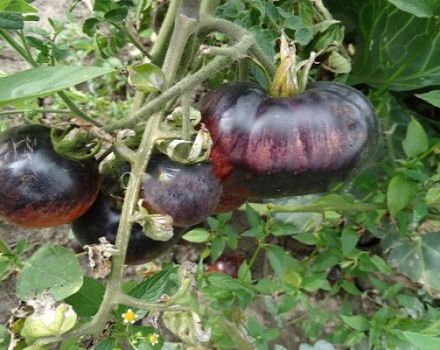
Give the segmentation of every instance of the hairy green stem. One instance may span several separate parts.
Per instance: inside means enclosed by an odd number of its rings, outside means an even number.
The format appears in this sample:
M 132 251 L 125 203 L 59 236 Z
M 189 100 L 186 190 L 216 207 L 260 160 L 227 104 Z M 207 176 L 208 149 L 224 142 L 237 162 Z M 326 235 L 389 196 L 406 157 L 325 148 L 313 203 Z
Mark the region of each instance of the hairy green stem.
M 9 45 L 23 58 L 32 66 L 36 66 L 31 62 L 34 60 L 27 56 L 27 53 L 25 49 L 18 44 L 15 40 L 6 30 L 0 29 L 0 36 L 2 36 Z
M 190 141 L 191 139 L 191 122 L 190 117 L 191 99 L 189 94 L 186 94 L 182 95 L 182 139 L 185 140 Z
M 199 32 L 201 35 L 205 35 L 210 32 L 216 31 L 221 32 L 225 34 L 231 39 L 237 41 L 244 36 L 252 36 L 253 42 L 250 50 L 253 54 L 261 63 L 265 68 L 271 77 L 275 74 L 276 68 L 275 64 L 273 62 L 271 57 L 267 56 L 263 49 L 259 45 L 254 36 L 247 30 L 243 27 L 237 24 L 224 19 L 216 18 L 210 16 L 206 16 L 200 21 L 199 28 Z
M 161 109 L 163 105 L 173 98 L 182 94 L 193 88 L 213 75 L 217 73 L 219 69 L 232 61 L 231 57 L 225 56 L 218 56 L 198 71 L 192 75 L 187 77 L 176 83 L 171 87 L 145 105 L 133 115 L 131 117 L 122 119 L 104 127 L 104 130 L 110 132 L 122 128 L 132 128 L 139 121 L 148 119 L 151 114 Z M 254 39 L 250 36 L 245 36 L 234 46 L 237 51 L 244 53 L 252 44 Z
M 171 35 L 175 20 L 177 11 L 181 4 L 182 0 L 171 0 L 169 7 L 166 14 L 160 30 L 155 43 L 150 52 L 152 58 L 152 62 L 158 65 L 162 65 L 163 60 L 165 56 L 168 45 Z
M 174 28 L 170 41 L 170 47 L 173 47 L 173 51 L 168 50 L 163 63 L 162 70 L 166 73 L 166 77 L 164 87 L 166 89 L 172 85 L 176 77 L 177 70 L 189 38 L 198 24 L 199 0 L 183 0 L 177 16 L 176 16 Z
M 0 116 L 4 116 L 16 114 L 21 114 L 33 112 L 36 113 L 41 113 L 43 114 L 48 113 L 52 113 L 69 114 L 74 113 L 74 112 L 68 109 L 44 109 L 38 108 L 36 109 L 30 109 L 10 110 L 0 111 Z
M 215 12 L 220 3 L 220 0 L 203 0 L 201 1 L 200 10 L 200 15 L 207 16 L 205 15 L 214 16 L 215 14 Z
M 254 203 L 248 203 L 252 208 L 260 214 L 266 214 L 270 212 L 282 212 L 291 213 L 296 212 L 300 213 L 307 212 L 323 213 L 327 211 L 363 211 L 386 210 L 388 206 L 384 203 L 344 203 L 307 205 L 301 206 L 275 205 L 270 203 L 266 204 Z M 246 206 L 243 206 L 238 209 L 241 210 L 246 210 Z

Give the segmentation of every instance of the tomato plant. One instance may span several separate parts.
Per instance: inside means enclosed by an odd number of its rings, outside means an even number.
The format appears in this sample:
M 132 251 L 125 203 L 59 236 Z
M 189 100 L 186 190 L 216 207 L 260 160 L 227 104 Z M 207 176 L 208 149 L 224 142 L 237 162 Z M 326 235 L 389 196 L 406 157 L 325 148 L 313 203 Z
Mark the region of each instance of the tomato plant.
M 440 348 L 439 304 L 440 282 L 436 271 L 440 261 L 439 91 L 440 81 L 438 0 L 177 0 L 157 1 L 95 0 L 69 3 L 67 16 L 53 15 L 46 23 L 42 11 L 47 1 L 12 0 L 0 2 L 0 153 L 0 262 L 0 295 L 6 295 L 0 306 L 0 348 L 121 349 L 278 349 L 422 350 Z M 73 224 L 42 230 L 23 229 L 8 223 L 37 227 L 69 222 Z M 86 255 L 73 247 L 71 231 L 81 244 L 93 245 Z
M 52 146 L 49 128 L 39 125 L 30 125 L 10 128 L 0 135 L 0 180 L 2 184 L 0 191 L 0 216 L 9 222 L 28 227 L 48 227 L 67 223 L 82 215 L 93 203 L 98 193 L 100 183 L 97 162 L 93 160 L 76 161 L 68 159 L 56 153 Z

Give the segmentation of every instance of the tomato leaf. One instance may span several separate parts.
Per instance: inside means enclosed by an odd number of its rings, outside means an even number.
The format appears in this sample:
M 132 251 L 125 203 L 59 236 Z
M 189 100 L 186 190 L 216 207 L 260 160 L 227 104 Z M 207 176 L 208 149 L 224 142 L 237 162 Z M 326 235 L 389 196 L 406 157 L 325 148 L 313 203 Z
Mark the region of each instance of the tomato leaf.
M 205 229 L 201 228 L 196 228 L 184 234 L 182 238 L 189 242 L 196 243 L 203 243 L 207 241 L 208 241 L 209 237 L 210 237 L 211 233 Z
M 177 288 L 177 269 L 174 265 L 169 265 L 169 266 L 151 276 L 140 283 L 131 289 L 128 294 L 133 297 L 149 301 L 156 301 L 164 294 L 172 295 L 176 292 Z
M 78 292 L 65 299 L 66 302 L 71 305 L 78 316 L 83 317 L 90 317 L 94 315 L 98 310 L 102 301 L 104 295 L 105 289 L 103 285 L 98 281 L 92 278 L 85 276 L 84 279 L 83 284 Z
M 3 12 L 26 13 L 36 13 L 37 11 L 34 7 L 30 6 L 25 0 L 0 0 L 0 11 Z
M 365 331 L 369 329 L 370 325 L 368 319 L 365 317 L 360 315 L 352 316 L 348 316 L 340 315 L 341 318 L 346 325 L 353 329 L 361 331 Z
M 14 30 L 19 29 L 23 29 L 24 25 L 24 21 L 22 16 L 20 14 L 14 13 L 0 13 L 0 28 L 3 29 L 10 29 Z
M 434 9 L 428 0 L 386 0 L 401 10 L 411 14 L 417 17 L 432 17 L 434 14 Z
M 404 140 L 402 141 L 402 145 L 406 155 L 409 157 L 415 157 L 424 152 L 428 150 L 429 146 L 429 142 L 428 137 L 423 127 L 416 119 L 412 118 L 412 119 L 408 126 L 406 136 Z
M 342 232 L 341 237 L 341 241 L 342 249 L 344 256 L 348 255 L 356 246 L 357 242 L 359 241 L 359 237 L 357 233 L 354 229 L 350 228 L 345 228 Z
M 398 235 L 393 236 L 393 241 L 390 247 L 391 251 L 388 257 L 389 264 L 399 272 L 405 275 L 415 282 L 422 284 L 429 293 L 436 295 L 440 292 L 440 276 L 438 273 L 438 267 L 440 264 L 440 232 L 432 232 L 421 236 L 415 237 L 412 241 L 404 240 Z
M 17 285 L 17 296 L 23 300 L 28 300 L 41 293 L 47 291 L 53 295 L 56 300 L 61 300 L 77 292 L 81 287 L 83 283 L 83 277 L 80 265 L 74 253 L 70 250 L 58 245 L 45 245 L 38 249 L 27 262 L 18 278 Z
M 57 66 L 55 67 L 47 66 L 34 68 L 20 72 L 15 74 L 0 78 L 0 106 L 8 103 L 50 94 L 63 89 L 74 86 L 80 83 L 85 82 L 97 77 L 113 71 L 113 68 L 91 67 Z
M 433 90 L 426 93 L 420 94 L 416 94 L 417 97 L 427 102 L 436 107 L 440 108 L 440 90 Z
M 440 338 L 438 337 L 430 336 L 419 333 L 407 331 L 406 331 L 402 333 L 406 339 L 420 350 L 426 350 L 439 349 L 440 347 Z
M 350 1 L 350 5 L 345 1 L 338 0 L 336 8 L 342 10 L 352 5 L 357 8 L 353 18 L 359 29 L 360 38 L 356 46 L 356 55 L 354 60 L 352 82 L 363 82 L 375 87 L 397 91 L 407 91 L 440 84 L 440 44 L 440 33 L 435 17 L 425 18 L 419 18 L 409 13 L 400 10 L 390 3 L 384 0 Z M 406 10 L 410 3 L 406 0 L 392 2 L 402 4 L 407 3 Z M 427 1 L 411 1 L 411 4 L 425 2 Z
M 414 196 L 416 188 L 416 183 L 407 179 L 403 176 L 399 174 L 393 177 L 390 182 L 388 186 L 387 195 L 387 205 L 390 211 L 393 216 L 397 215 L 399 212 L 407 206 Z
M 160 91 L 164 85 L 165 79 L 164 75 L 161 69 L 157 66 L 151 63 L 147 63 L 139 65 L 131 66 L 128 67 L 129 75 L 129 81 L 134 88 L 140 91 L 145 92 L 151 92 Z

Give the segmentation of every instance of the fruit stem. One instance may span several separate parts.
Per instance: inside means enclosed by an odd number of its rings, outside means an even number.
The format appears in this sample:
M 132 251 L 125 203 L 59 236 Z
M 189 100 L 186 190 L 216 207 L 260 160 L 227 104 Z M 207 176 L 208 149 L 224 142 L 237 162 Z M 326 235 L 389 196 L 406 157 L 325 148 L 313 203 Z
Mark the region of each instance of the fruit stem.
M 201 1 L 200 10 L 200 15 L 206 16 L 207 15 L 211 15 L 211 16 L 215 15 L 215 12 L 220 3 L 220 0 L 203 0 Z

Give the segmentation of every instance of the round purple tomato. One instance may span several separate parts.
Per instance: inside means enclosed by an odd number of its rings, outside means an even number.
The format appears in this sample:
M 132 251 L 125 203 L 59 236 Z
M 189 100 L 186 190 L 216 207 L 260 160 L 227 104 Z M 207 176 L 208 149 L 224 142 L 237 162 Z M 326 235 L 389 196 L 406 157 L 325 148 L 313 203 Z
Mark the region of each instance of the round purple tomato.
M 173 219 L 174 225 L 180 227 L 192 226 L 201 222 L 214 213 L 216 208 L 219 203 L 222 187 L 219 181 L 213 173 L 211 165 L 207 163 L 200 163 L 192 165 L 187 165 L 172 161 L 164 156 L 160 156 L 153 159 L 150 163 L 147 170 L 148 176 L 143 182 L 141 192 L 141 197 L 144 201 L 144 205 L 149 212 L 154 213 L 170 215 Z
M 50 129 L 41 125 L 28 125 L 10 128 L 0 135 L 0 217 L 8 222 L 22 226 L 39 228 L 53 226 L 67 223 L 82 215 L 94 202 L 98 193 L 100 184 L 98 165 L 94 159 L 77 161 L 68 159 L 58 154 L 53 148 L 50 136 Z
M 233 195 L 251 198 L 278 197 L 323 192 L 328 190 L 337 183 L 348 179 L 358 172 L 372 157 L 377 147 L 379 134 L 378 119 L 370 102 L 361 92 L 348 86 L 330 82 L 318 82 L 310 85 L 306 91 L 294 96 L 279 98 L 267 96 L 266 92 L 254 84 L 243 82 L 224 84 L 205 95 L 201 102 L 202 121 L 209 130 L 214 143 L 210 156 L 214 172 L 221 180 L 226 192 Z

